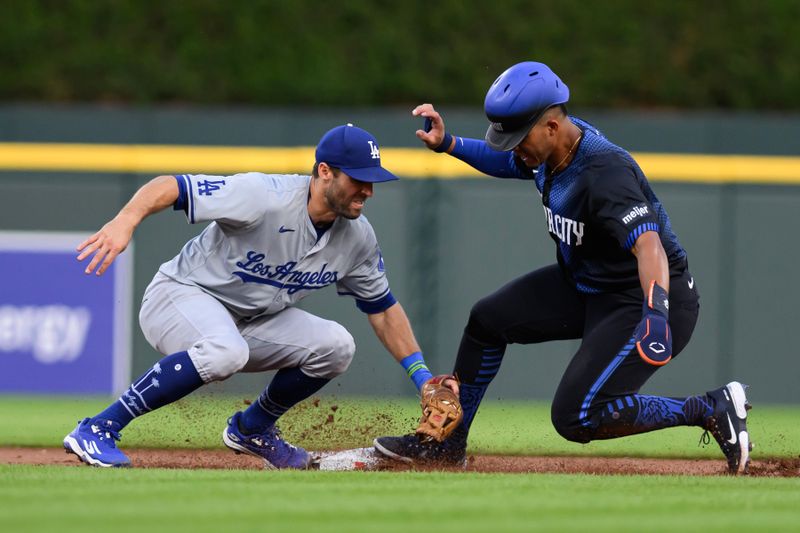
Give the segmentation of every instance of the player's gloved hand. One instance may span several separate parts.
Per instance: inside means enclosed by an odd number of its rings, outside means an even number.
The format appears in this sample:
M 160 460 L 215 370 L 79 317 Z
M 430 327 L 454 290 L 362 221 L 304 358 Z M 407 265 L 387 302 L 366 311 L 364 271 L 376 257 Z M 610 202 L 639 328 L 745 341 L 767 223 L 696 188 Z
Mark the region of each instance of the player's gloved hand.
M 458 381 L 456 377 L 451 375 L 440 375 L 433 377 L 424 383 L 420 391 L 422 415 L 417 428 L 416 433 L 421 440 L 441 442 L 451 434 L 462 420 L 463 414 L 458 395 Z
M 643 316 L 636 328 L 633 335 L 637 350 L 641 358 L 650 365 L 661 366 L 667 363 L 672 358 L 672 340 L 668 321 L 669 311 L 669 300 L 667 292 L 653 280 L 643 302 Z
M 452 144 L 453 136 L 445 131 L 445 127 L 442 117 L 434 108 L 431 104 L 428 103 L 417 106 L 412 112 L 412 116 L 420 116 L 425 118 L 424 124 L 422 129 L 416 131 L 416 136 L 425 143 L 426 147 L 437 152 L 446 152 Z

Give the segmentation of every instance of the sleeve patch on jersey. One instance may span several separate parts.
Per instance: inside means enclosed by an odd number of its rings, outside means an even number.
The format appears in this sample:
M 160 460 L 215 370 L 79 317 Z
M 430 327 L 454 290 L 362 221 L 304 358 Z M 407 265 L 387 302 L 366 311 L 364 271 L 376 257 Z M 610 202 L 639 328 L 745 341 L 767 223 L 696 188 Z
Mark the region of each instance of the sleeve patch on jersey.
M 624 246 L 626 250 L 630 250 L 634 245 L 637 239 L 645 232 L 650 231 L 660 232 L 660 226 L 656 223 L 649 222 L 640 225 L 633 230 L 629 235 L 626 241 Z
M 644 204 L 635 206 L 628 212 L 624 214 L 621 218 L 622 224 L 628 225 L 636 219 L 640 217 L 644 217 L 650 214 L 650 209 L 648 205 Z
M 226 185 L 226 180 L 215 180 L 205 179 L 207 180 L 197 182 L 198 196 L 212 196 L 215 192 L 219 190 Z
M 377 300 L 371 301 L 356 299 L 356 305 L 358 309 L 367 314 L 375 314 L 383 312 L 397 302 L 396 298 L 392 295 L 391 290 L 384 295 L 384 296 Z

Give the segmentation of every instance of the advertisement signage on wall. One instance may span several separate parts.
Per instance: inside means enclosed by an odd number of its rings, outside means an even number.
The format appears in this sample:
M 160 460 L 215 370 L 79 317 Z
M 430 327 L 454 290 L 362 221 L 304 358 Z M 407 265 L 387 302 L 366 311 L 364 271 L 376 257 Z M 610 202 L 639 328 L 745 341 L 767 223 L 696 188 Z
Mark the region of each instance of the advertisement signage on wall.
M 86 275 L 83 270 L 88 262 L 78 263 L 76 248 L 89 234 L 79 233 L 22 232 L 0 232 L 0 393 L 83 394 L 117 394 L 129 383 L 131 334 L 130 329 L 131 295 L 131 248 L 122 253 L 102 276 Z

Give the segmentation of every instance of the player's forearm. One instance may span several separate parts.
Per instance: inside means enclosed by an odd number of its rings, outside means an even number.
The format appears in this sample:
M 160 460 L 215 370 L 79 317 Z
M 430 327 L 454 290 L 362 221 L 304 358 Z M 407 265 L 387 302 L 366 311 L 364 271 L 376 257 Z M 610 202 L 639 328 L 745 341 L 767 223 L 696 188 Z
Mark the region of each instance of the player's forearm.
M 163 175 L 155 178 L 140 188 L 126 205 L 120 211 L 117 216 L 118 219 L 124 219 L 134 226 L 136 226 L 147 217 L 171 206 L 175 203 L 179 195 L 179 187 L 174 176 Z
M 660 236 L 655 231 L 649 231 L 642 234 L 637 240 L 632 250 L 637 259 L 639 277 L 642 288 L 645 293 L 649 292 L 650 281 L 655 280 L 665 291 L 669 292 L 669 263 L 665 252 L 660 240 Z
M 463 161 L 481 172 L 495 177 L 521 179 L 528 178 L 515 166 L 513 152 L 499 152 L 491 149 L 484 141 L 470 138 L 454 137 L 454 147 L 447 152 L 454 157 Z
M 368 315 L 369 320 L 378 338 L 395 359 L 399 362 L 412 353 L 419 352 L 420 348 L 414 336 L 410 322 L 399 302 L 382 312 Z

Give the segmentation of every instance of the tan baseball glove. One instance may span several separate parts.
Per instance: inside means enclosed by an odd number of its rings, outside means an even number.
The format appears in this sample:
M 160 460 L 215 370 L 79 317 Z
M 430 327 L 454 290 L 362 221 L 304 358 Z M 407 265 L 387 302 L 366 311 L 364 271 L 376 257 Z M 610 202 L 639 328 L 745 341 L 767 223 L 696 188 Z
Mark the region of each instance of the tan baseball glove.
M 422 441 L 434 441 L 441 442 L 446 438 L 456 429 L 463 417 L 463 412 L 457 395 L 448 387 L 443 384 L 446 379 L 458 380 L 452 375 L 440 375 L 432 378 L 423 385 L 421 391 L 421 399 L 422 415 L 416 433 Z

